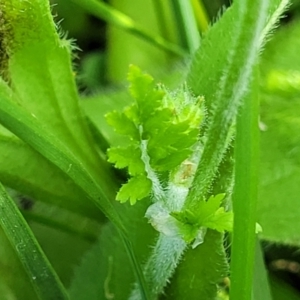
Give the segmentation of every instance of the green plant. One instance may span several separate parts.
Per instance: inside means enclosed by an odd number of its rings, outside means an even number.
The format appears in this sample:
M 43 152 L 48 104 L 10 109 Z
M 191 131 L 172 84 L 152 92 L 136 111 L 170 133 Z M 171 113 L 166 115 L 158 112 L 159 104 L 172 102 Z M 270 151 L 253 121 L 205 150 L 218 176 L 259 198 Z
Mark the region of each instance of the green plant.
M 259 99 L 264 92 L 271 98 L 273 89 L 280 87 L 283 93 L 299 96 L 299 82 L 291 80 L 290 71 L 270 72 L 267 83 L 260 87 L 259 76 L 269 68 L 259 61 L 259 55 L 289 4 L 288 0 L 237 0 L 226 10 L 217 22 L 207 29 L 207 16 L 202 1 L 170 1 L 170 6 L 154 0 L 162 35 L 146 30 L 131 18 L 104 2 L 92 0 L 71 0 L 79 7 L 155 47 L 152 54 L 142 55 L 141 65 L 152 70 L 160 80 L 156 80 L 136 66 L 131 65 L 128 73 L 129 95 L 124 88 L 111 94 L 99 93 L 101 101 L 81 100 L 76 88 L 76 75 L 72 67 L 74 42 L 57 33 L 47 0 L 0 2 L 0 123 L 0 180 L 4 185 L 32 198 L 37 202 L 31 212 L 23 208 L 22 215 L 13 200 L 18 202 L 21 196 L 10 190 L 10 197 L 1 185 L 0 205 L 3 248 L 15 251 L 13 265 L 28 276 L 31 286 L 23 288 L 28 279 L 24 276 L 17 282 L 13 276 L 0 285 L 0 290 L 6 298 L 35 299 L 226 299 L 228 294 L 221 281 L 230 274 L 230 299 L 272 299 L 259 244 L 256 240 L 255 225 L 257 221 L 263 226 L 262 239 L 283 242 L 284 237 L 269 229 L 274 219 L 263 222 L 262 214 L 257 214 L 257 198 L 265 189 L 258 183 L 268 179 L 269 174 L 259 177 Z M 73 276 L 72 262 L 66 265 L 50 246 L 49 257 L 52 267 L 38 243 L 44 231 L 34 224 L 45 224 L 62 239 L 67 234 L 73 235 L 77 262 L 83 260 Z M 164 66 L 184 58 L 189 62 L 176 68 L 168 78 L 156 71 L 165 57 Z M 227 239 L 232 240 L 230 269 L 225 244 Z M 110 72 L 112 78 L 122 76 L 122 67 L 114 72 L 113 66 Z M 65 244 L 66 256 L 72 251 L 72 240 Z M 109 162 L 128 172 L 114 170 Z M 174 31 L 168 32 L 167 22 L 173 25 Z M 198 27 L 205 32 L 201 41 Z M 64 0 L 60 5 L 70 5 L 69 0 Z M 169 15 L 174 15 L 175 22 L 170 21 Z M 259 287 L 257 277 L 264 283 Z M 114 64 L 121 59 L 115 57 Z M 300 120 L 295 118 L 293 126 Z

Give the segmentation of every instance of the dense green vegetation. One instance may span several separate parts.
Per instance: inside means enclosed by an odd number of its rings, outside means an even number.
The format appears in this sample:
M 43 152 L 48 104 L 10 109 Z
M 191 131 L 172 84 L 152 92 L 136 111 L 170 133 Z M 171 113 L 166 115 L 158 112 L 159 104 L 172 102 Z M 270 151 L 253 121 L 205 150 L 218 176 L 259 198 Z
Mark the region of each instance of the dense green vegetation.
M 300 76 L 299 41 L 300 3 L 286 0 L 236 0 L 231 4 L 227 1 L 176 0 L 168 1 L 151 0 L 137 1 L 113 0 L 108 3 L 98 0 L 10 0 L 0 0 L 0 265 L 0 299 L 72 299 L 77 300 L 110 299 L 151 300 L 158 299 L 279 300 L 300 298 L 300 292 L 296 289 L 300 275 L 299 234 L 300 119 L 299 114 Z

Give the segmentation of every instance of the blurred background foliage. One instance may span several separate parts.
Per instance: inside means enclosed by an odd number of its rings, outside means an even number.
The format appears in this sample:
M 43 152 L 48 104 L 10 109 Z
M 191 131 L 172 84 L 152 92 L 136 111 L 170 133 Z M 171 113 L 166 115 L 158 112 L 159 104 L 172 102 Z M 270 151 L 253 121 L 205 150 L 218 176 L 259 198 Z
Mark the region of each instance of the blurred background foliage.
M 275 300 L 300 299 L 300 183 L 300 55 L 300 0 L 294 0 L 292 5 L 281 21 L 279 29 L 267 45 L 260 62 L 261 78 L 260 82 L 261 114 L 260 124 L 261 134 L 261 165 L 259 195 L 258 220 L 264 230 L 261 236 L 266 264 L 268 268 L 273 295 Z M 184 59 L 179 55 L 163 49 L 146 40 L 96 16 L 79 4 L 85 0 L 51 0 L 52 10 L 61 32 L 74 40 L 74 71 L 82 98 L 81 105 L 100 148 L 104 153 L 108 145 L 121 143 L 119 139 L 105 122 L 104 113 L 114 109 L 121 110 L 129 100 L 125 88 L 128 65 L 135 64 L 170 87 L 176 86 L 182 79 L 187 69 L 191 53 L 177 23 L 172 0 L 112 0 L 104 2 L 133 19 L 141 28 L 155 36 L 160 36 L 171 43 L 179 46 L 187 55 Z M 106 222 L 102 216 L 98 222 L 91 218 L 73 213 L 66 209 L 33 199 L 15 191 L 11 192 L 32 228 L 46 254 L 66 286 L 70 287 L 71 295 L 75 295 L 73 299 L 88 299 L 78 294 L 82 275 L 78 269 L 75 273 L 74 285 L 71 285 L 75 267 L 80 265 L 84 255 L 82 269 L 100 268 L 96 263 L 91 264 L 99 252 L 105 257 L 105 251 L 113 251 L 117 242 L 109 241 L 106 250 L 99 250 L 112 231 L 111 225 L 102 225 Z M 0 236 L 1 242 L 1 278 L 6 278 L 4 283 L 0 281 L 0 295 L 6 295 L 4 299 L 35 299 L 32 289 L 27 283 L 22 267 L 10 250 L 9 244 L 1 232 Z M 191 0 L 199 32 L 203 36 L 210 25 L 216 21 L 224 9 L 230 5 L 230 0 Z M 104 279 L 111 264 L 107 260 L 100 275 L 96 269 L 89 276 Z M 132 214 L 135 219 L 143 215 L 143 211 L 139 206 Z M 145 256 L 143 245 L 137 244 L 141 257 Z M 127 258 L 119 251 L 120 265 Z M 144 224 L 136 224 L 146 232 L 150 229 Z M 103 234 L 95 245 L 100 229 L 104 226 Z M 89 299 L 97 299 L 97 295 L 103 293 L 101 285 L 99 294 L 91 295 Z M 124 174 L 118 172 L 117 176 L 122 179 Z M 123 278 L 116 278 L 115 286 Z M 117 290 L 121 295 L 124 290 Z M 142 240 L 140 235 L 136 240 Z

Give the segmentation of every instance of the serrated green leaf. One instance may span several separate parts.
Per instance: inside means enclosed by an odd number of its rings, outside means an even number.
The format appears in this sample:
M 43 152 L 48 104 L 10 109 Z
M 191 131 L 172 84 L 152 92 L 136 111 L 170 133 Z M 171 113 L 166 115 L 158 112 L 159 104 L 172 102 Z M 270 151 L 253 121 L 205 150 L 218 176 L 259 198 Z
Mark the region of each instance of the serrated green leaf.
M 126 107 L 125 108 L 123 111 L 125 115 L 128 119 L 132 120 L 134 124 L 139 124 L 139 120 L 138 109 L 137 105 L 135 103 L 131 105 Z
M 142 72 L 138 67 L 131 65 L 129 70 L 128 79 L 131 84 L 129 89 L 132 96 L 135 99 L 138 106 L 139 114 L 142 121 L 147 119 L 150 113 L 157 109 L 159 109 L 161 105 L 161 101 L 165 94 L 163 90 L 156 88 L 154 80 L 151 76 Z
M 131 205 L 135 204 L 137 200 L 140 200 L 148 196 L 151 190 L 152 184 L 150 180 L 144 175 L 140 175 L 138 176 L 132 177 L 128 182 L 122 186 L 117 195 L 116 200 L 121 201 L 119 202 L 123 203 L 129 200 Z
M 207 201 L 203 201 L 200 203 L 199 204 L 199 208 L 195 213 L 199 220 L 203 220 L 199 222 L 201 222 L 208 217 L 214 214 L 220 207 L 221 203 L 225 196 L 224 192 L 223 194 L 219 194 L 214 196 L 212 195 Z
M 131 175 L 135 175 L 142 174 L 144 171 L 144 164 L 142 160 L 141 159 L 141 150 L 137 147 L 136 147 L 132 145 L 125 148 L 117 147 L 113 147 L 108 150 L 109 162 L 114 163 L 117 168 L 123 168 L 128 167 L 129 174 Z
M 145 170 L 150 179 L 154 182 L 154 186 L 160 185 L 158 175 L 154 172 L 163 172 L 170 171 L 180 165 L 192 152 L 192 146 L 198 141 L 199 129 L 200 124 L 195 124 L 202 119 L 203 114 L 202 107 L 196 107 L 197 102 L 187 91 L 183 92 L 183 87 L 180 95 L 181 99 L 176 102 L 176 98 L 166 93 L 162 87 L 157 89 L 152 77 L 144 73 L 137 67 L 131 65 L 128 77 L 131 84 L 130 91 L 136 103 L 126 108 L 122 113 L 114 112 L 108 115 L 108 121 L 119 132 L 131 135 L 128 123 L 128 119 L 135 124 L 135 130 L 137 127 L 140 136 L 136 139 L 140 145 L 141 155 L 137 156 L 139 160 L 143 161 Z M 116 149 L 112 150 L 113 158 L 110 154 L 110 162 L 116 162 L 118 167 L 122 167 L 134 165 L 133 159 L 129 164 L 128 154 L 123 151 L 118 154 Z M 125 185 L 118 195 L 118 199 L 123 202 L 129 199 L 128 189 Z M 132 198 L 131 202 L 135 203 L 136 199 Z M 130 173 L 139 173 L 134 170 Z M 184 110 L 188 106 L 190 106 L 188 110 Z
M 151 164 L 157 171 L 171 170 L 179 165 L 190 155 L 192 151 L 191 146 L 197 142 L 199 131 L 199 129 L 190 128 L 188 120 L 180 123 L 166 123 L 165 128 L 158 130 L 150 135 L 148 146 L 148 152 L 151 159 Z
M 210 229 L 216 230 L 222 233 L 225 231 L 232 231 L 233 221 L 233 212 L 225 212 L 224 208 L 220 207 L 221 203 L 225 196 L 225 194 L 218 194 L 217 196 L 212 196 L 206 201 L 201 201 L 196 211 L 194 211 L 187 209 L 181 212 L 172 212 L 171 215 L 177 219 L 180 223 L 178 224 L 179 230 L 186 242 L 190 242 L 196 238 L 197 233 L 201 227 L 206 227 Z
M 199 203 L 199 207 L 196 211 L 194 210 L 187 209 L 181 212 L 176 213 L 174 216 L 180 221 L 188 224 L 202 226 L 204 221 L 214 215 L 220 208 L 221 202 L 224 198 L 226 194 L 219 194 L 215 196 L 211 196 L 207 201 L 202 201 Z
M 145 119 L 143 125 L 145 133 L 147 135 L 146 139 L 148 136 L 152 136 L 156 134 L 163 128 L 168 125 L 172 117 L 172 112 L 170 108 L 160 108 L 154 111 L 146 120 Z
M 214 214 L 209 216 L 203 222 L 203 226 L 210 228 L 222 233 L 225 231 L 231 232 L 233 228 L 233 212 L 226 212 L 223 207 L 220 207 Z
M 126 135 L 135 140 L 139 140 L 139 133 L 138 129 L 132 120 L 127 117 L 125 113 L 121 113 L 117 111 L 114 111 L 107 114 L 106 115 L 106 119 L 109 125 L 111 125 L 116 131 L 117 132 L 121 134 Z
M 157 126 L 159 129 L 155 131 L 152 135 L 152 136 L 151 140 L 153 144 L 156 143 L 159 145 L 163 144 L 162 145 L 166 147 L 173 144 L 173 143 L 177 143 L 180 139 L 189 139 L 189 135 L 188 137 L 190 127 L 188 122 L 174 123 L 176 124 L 172 123 L 170 119 L 168 123 L 167 123 L 165 128 L 161 128 L 160 129 L 158 124 Z
M 181 151 L 179 151 L 176 149 L 172 151 L 176 153 L 169 152 L 165 152 L 167 153 L 163 156 L 165 158 L 154 160 L 152 162 L 153 166 L 157 171 L 161 172 L 166 171 L 170 171 L 177 167 L 193 152 L 189 149 L 185 149 Z

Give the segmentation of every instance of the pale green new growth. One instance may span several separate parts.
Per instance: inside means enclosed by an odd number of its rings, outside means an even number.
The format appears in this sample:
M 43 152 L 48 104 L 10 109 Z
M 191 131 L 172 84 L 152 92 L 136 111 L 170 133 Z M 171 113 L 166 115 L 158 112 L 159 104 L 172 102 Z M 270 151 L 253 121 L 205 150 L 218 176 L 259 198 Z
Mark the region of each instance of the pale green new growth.
M 129 200 L 131 204 L 149 195 L 152 189 L 154 201 L 162 200 L 166 197 L 163 190 L 167 183 L 160 183 L 162 178 L 168 178 L 168 173 L 180 166 L 182 162 L 189 158 L 193 151 L 193 146 L 198 142 L 200 124 L 204 116 L 203 109 L 201 108 L 203 100 L 201 97 L 195 98 L 190 95 L 186 87 L 181 88 L 177 93 L 172 94 L 166 91 L 162 85 L 156 85 L 153 79 L 150 75 L 144 74 L 135 66 L 131 66 L 128 78 L 130 82 L 130 92 L 135 101 L 132 105 L 127 107 L 122 113 L 116 111 L 109 113 L 106 117 L 109 124 L 115 128 L 116 132 L 128 136 L 129 140 L 129 145 L 123 148 L 117 147 L 113 147 L 108 150 L 109 162 L 115 163 L 116 168 L 123 168 L 127 167 L 132 179 L 120 189 L 116 199 L 122 202 Z
M 179 221 L 178 226 L 183 237 L 185 241 L 189 243 L 193 241 L 197 237 L 198 233 L 201 228 L 208 228 L 213 229 L 222 233 L 225 231 L 232 231 L 233 221 L 233 212 L 225 212 L 224 208 L 220 207 L 221 203 L 225 196 L 225 194 L 219 194 L 215 196 L 211 196 L 207 201 L 201 201 L 198 208 L 194 211 L 187 209 L 180 212 L 172 212 L 171 215 Z

